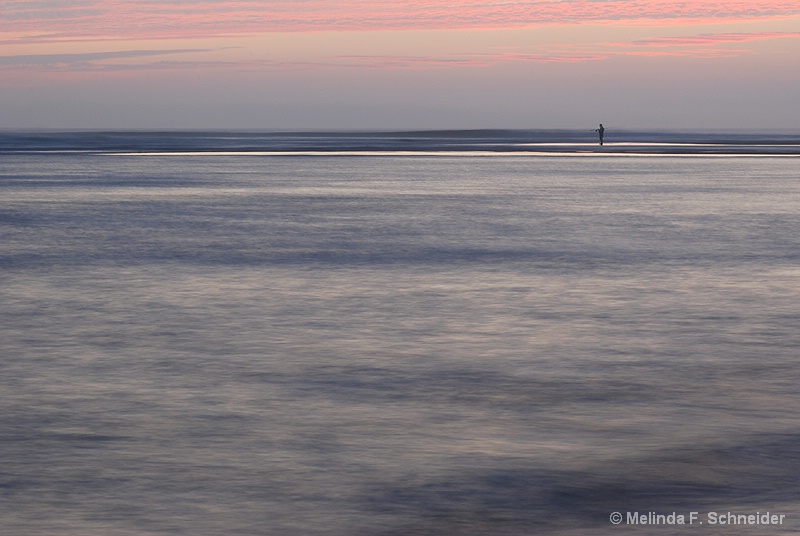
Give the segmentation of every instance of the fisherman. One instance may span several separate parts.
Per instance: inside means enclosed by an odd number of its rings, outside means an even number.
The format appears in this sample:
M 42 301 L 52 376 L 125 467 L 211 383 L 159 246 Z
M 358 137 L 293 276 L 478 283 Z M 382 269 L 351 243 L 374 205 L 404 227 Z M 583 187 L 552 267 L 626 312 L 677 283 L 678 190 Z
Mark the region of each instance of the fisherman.
M 604 133 L 605 129 L 601 122 L 598 129 L 595 129 L 599 136 L 599 145 L 603 147 L 604 141 Z

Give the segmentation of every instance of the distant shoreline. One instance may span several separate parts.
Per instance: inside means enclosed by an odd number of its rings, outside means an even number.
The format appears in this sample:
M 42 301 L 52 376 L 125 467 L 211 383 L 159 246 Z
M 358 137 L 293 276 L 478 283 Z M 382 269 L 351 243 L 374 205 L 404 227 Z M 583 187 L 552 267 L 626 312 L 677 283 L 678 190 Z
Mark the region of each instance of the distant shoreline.
M 604 147 L 598 144 L 596 134 L 590 130 L 489 130 L 369 131 L 231 131 L 227 130 L 189 131 L 111 131 L 91 130 L 69 131 L 0 131 L 0 153 L 83 152 L 140 155 L 237 155 L 270 156 L 291 155 L 314 156 L 320 155 L 377 156 L 408 155 L 412 156 L 461 155 L 487 156 L 506 155 L 684 155 L 800 156 L 800 132 L 685 132 L 616 130 L 609 128 L 606 132 Z

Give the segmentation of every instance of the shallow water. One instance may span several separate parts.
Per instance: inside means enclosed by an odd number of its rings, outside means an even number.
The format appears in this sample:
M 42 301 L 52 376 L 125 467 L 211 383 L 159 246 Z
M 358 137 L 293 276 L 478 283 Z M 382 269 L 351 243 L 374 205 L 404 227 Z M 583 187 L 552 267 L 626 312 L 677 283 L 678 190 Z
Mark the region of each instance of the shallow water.
M 0 364 L 0 520 L 8 535 L 162 535 L 614 534 L 618 533 L 789 534 L 800 532 L 800 398 L 797 393 L 800 305 L 800 190 L 798 160 L 790 157 L 624 156 L 381 156 L 127 155 L 83 151 L 46 153 L 20 151 L 0 155 L 0 338 L 3 342 Z M 694 527 L 613 526 L 611 512 L 682 514 L 700 513 Z M 767 513 L 786 514 L 782 526 L 710 525 L 708 512 Z

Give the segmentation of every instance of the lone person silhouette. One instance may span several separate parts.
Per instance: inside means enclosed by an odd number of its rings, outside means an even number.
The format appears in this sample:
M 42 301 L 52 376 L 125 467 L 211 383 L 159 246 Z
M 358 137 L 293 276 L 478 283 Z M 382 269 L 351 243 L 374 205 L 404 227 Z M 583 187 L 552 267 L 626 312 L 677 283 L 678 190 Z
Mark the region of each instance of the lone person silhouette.
M 601 122 L 598 129 L 595 129 L 599 136 L 599 145 L 603 147 L 604 141 L 604 133 L 605 129 Z

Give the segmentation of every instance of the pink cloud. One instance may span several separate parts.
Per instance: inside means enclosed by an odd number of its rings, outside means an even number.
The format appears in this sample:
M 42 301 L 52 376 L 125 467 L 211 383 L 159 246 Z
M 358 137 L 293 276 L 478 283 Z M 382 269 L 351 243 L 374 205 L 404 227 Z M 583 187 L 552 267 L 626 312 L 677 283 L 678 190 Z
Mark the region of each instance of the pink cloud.
M 320 0 L 181 0 L 124 2 L 108 0 L 33 1 L 15 2 L 0 13 L 0 32 L 43 36 L 56 33 L 64 38 L 107 36 L 127 38 L 202 36 L 266 32 L 325 31 L 346 31 L 424 29 L 502 28 L 547 24 L 564 24 L 611 21 L 622 23 L 664 23 L 670 20 L 705 22 L 800 16 L 800 4 L 795 0 L 708 1 L 692 0 L 678 2 L 663 0 L 633 1 L 627 0 L 575 1 L 539 0 L 498 2 L 494 0 L 476 0 L 468 2 L 452 0 L 346 0 L 335 2 Z
M 511 50 L 489 53 L 423 55 L 347 55 L 319 57 L 314 61 L 287 61 L 265 60 L 237 61 L 206 61 L 202 60 L 164 61 L 157 56 L 210 51 L 206 49 L 174 49 L 117 51 L 76 54 L 55 54 L 0 56 L 0 68 L 48 71 L 99 72 L 142 70 L 213 68 L 219 70 L 288 70 L 328 68 L 339 69 L 433 69 L 467 67 L 482 67 L 504 63 L 569 63 L 599 61 L 622 56 L 716 58 L 741 56 L 750 52 L 745 49 L 734 49 L 718 45 L 772 39 L 799 39 L 800 32 L 764 32 L 760 33 L 730 33 L 672 37 L 660 37 L 627 42 L 613 42 L 587 46 L 554 46 L 535 51 Z M 117 63 L 113 61 L 124 58 L 139 60 L 132 63 Z

